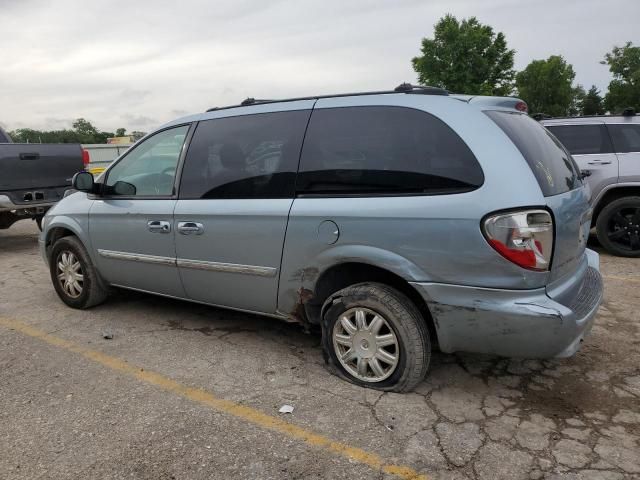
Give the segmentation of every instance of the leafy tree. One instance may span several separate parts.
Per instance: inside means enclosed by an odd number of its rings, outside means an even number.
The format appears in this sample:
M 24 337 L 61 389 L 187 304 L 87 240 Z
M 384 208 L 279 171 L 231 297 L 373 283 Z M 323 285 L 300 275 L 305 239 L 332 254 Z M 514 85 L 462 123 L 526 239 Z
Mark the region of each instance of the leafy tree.
M 98 134 L 98 130 L 87 120 L 83 118 L 77 118 L 72 124 L 73 129 L 81 135 L 94 135 Z
M 115 136 L 118 137 L 122 137 L 126 135 L 126 129 L 124 128 L 118 128 L 115 133 Z
M 583 102 L 586 97 L 586 91 L 582 85 L 578 84 L 573 89 L 573 93 L 570 105 L 568 111 L 568 115 L 573 116 L 582 115 L 582 110 Z
M 509 95 L 513 90 L 513 80 L 515 73 L 513 69 L 514 50 L 508 49 L 505 37 L 502 32 L 495 33 L 490 26 L 481 24 L 474 16 L 459 22 L 455 16 L 448 14 L 435 25 L 433 39 L 423 37 L 421 49 L 422 56 L 413 58 L 412 63 L 421 84 L 431 85 L 441 87 L 456 93 L 494 95 Z
M 613 78 L 609 85 L 609 90 L 605 97 L 604 105 L 607 110 L 613 113 L 619 113 L 626 108 L 633 107 L 636 111 L 640 111 L 640 46 L 633 46 L 632 42 L 627 42 L 623 47 L 614 47 L 613 50 L 605 55 L 605 61 L 600 63 L 608 65 Z
M 586 94 L 584 98 L 581 103 L 581 115 L 601 115 L 605 113 L 603 101 L 599 91 L 595 85 L 593 85 Z
M 30 143 L 81 143 L 85 144 L 102 143 L 106 143 L 107 138 L 115 136 L 112 132 L 99 131 L 88 121 L 80 117 L 72 123 L 73 130 L 68 129 L 48 131 L 42 131 L 26 128 L 14 130 L 10 134 L 15 142 Z
M 542 113 L 554 116 L 566 116 L 576 110 L 576 99 L 582 92 L 572 85 L 575 75 L 573 67 L 565 61 L 562 56 L 554 55 L 545 60 L 534 60 L 522 71 L 516 75 L 516 83 L 518 94 L 528 105 L 530 113 Z

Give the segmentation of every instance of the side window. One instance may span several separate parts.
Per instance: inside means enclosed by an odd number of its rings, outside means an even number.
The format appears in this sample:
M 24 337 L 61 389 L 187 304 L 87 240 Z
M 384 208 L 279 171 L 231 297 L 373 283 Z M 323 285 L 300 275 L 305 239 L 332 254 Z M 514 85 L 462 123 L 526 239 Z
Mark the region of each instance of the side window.
M 611 134 L 616 152 L 619 153 L 640 152 L 640 124 L 609 124 L 608 127 Z
M 457 134 L 441 120 L 425 112 L 403 107 L 382 107 L 373 106 L 318 109 L 313 112 L 305 139 L 297 185 L 297 190 L 302 193 L 322 194 L 431 194 L 470 191 L 482 185 L 484 178 L 481 168 L 471 151 Z
M 177 166 L 182 148 L 189 127 L 187 125 L 164 130 L 148 138 L 141 143 L 135 146 L 115 165 L 109 170 L 106 180 L 106 194 L 111 195 L 138 196 L 168 196 L 172 195 Z
M 569 151 L 573 155 L 595 154 L 612 153 L 611 141 L 604 125 L 586 125 L 551 125 L 547 127 Z
M 302 142 L 310 111 L 302 110 L 228 117 L 200 122 L 190 143 L 181 179 L 180 199 L 265 198 L 293 198 L 295 179 Z

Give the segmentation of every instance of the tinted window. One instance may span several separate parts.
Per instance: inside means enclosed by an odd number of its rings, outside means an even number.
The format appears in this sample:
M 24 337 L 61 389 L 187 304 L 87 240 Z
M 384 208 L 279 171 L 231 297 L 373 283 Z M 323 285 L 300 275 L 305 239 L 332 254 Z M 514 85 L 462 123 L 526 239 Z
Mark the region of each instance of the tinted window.
M 295 178 L 302 142 L 310 111 L 289 111 L 232 117 L 204 121 L 199 124 L 189 147 L 181 180 L 180 198 L 191 199 L 239 198 L 290 198 L 294 195 Z
M 520 151 L 532 170 L 539 184 L 544 196 L 551 196 L 563 193 L 574 189 L 581 185 L 579 171 L 572 157 L 559 141 L 537 122 L 525 114 L 503 111 L 487 111 L 486 113 L 505 133 Z
M 609 153 L 613 152 L 609 136 L 604 125 L 571 125 L 551 126 L 546 126 L 560 141 L 572 155 L 591 154 Z
M 636 124 L 610 124 L 608 127 L 612 137 L 616 152 L 620 153 L 635 152 L 640 152 L 640 125 Z
M 106 182 L 106 194 L 112 195 L 139 196 L 168 196 L 173 194 L 174 181 L 178 162 L 189 126 L 181 126 L 162 131 L 146 139 L 134 147 L 116 164 L 108 172 Z
M 320 194 L 428 194 L 469 191 L 481 185 L 484 179 L 481 168 L 471 151 L 455 132 L 436 117 L 418 110 L 399 107 L 347 107 L 314 110 L 305 139 L 297 187 L 300 192 Z

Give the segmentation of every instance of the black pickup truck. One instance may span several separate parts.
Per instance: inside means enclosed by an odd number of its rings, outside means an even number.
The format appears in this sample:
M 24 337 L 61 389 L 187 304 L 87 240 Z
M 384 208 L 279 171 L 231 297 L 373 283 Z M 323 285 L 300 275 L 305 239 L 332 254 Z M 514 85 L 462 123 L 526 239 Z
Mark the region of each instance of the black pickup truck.
M 87 152 L 78 144 L 25 144 L 13 143 L 8 135 L 0 127 L 0 229 L 6 229 L 18 220 L 30 218 L 36 220 L 39 226 L 46 211 L 64 196 L 65 191 L 71 188 L 71 181 L 74 174 L 84 169 L 89 160 Z

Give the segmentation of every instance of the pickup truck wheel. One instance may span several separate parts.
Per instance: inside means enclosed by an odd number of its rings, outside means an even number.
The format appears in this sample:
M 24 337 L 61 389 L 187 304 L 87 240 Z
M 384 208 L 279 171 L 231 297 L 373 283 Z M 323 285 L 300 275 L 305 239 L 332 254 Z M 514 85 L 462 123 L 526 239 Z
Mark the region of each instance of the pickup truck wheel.
M 50 272 L 52 281 L 57 294 L 64 303 L 73 308 L 82 309 L 90 308 L 103 302 L 107 297 L 108 291 L 99 277 L 95 268 L 89 256 L 81 242 L 75 236 L 65 236 L 56 241 L 52 248 L 50 260 Z
M 613 201 L 604 207 L 600 213 L 596 225 L 596 231 L 598 239 L 602 246 L 610 253 L 617 256 L 630 257 L 640 257 L 640 197 L 635 196 L 631 197 L 624 197 Z
M 387 391 L 403 392 L 412 390 L 426 375 L 430 359 L 431 344 L 426 323 L 415 306 L 404 294 L 383 284 L 363 283 L 351 286 L 337 292 L 328 299 L 323 308 L 323 345 L 328 366 L 330 371 L 353 383 L 366 387 Z

